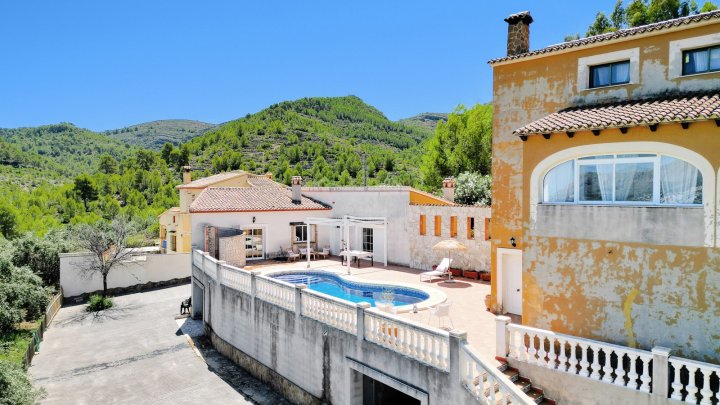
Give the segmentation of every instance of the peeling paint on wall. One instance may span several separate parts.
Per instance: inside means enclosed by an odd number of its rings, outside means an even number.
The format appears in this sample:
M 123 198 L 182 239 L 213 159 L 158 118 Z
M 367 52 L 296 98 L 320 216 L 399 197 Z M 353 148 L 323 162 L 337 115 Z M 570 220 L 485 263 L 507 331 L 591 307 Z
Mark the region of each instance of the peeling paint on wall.
M 625 300 L 623 306 L 623 311 L 625 318 L 625 329 L 628 336 L 627 341 L 627 346 L 634 348 L 637 348 L 637 343 L 633 329 L 633 321 L 631 311 L 633 302 L 639 293 L 639 291 L 637 288 L 633 288 Z

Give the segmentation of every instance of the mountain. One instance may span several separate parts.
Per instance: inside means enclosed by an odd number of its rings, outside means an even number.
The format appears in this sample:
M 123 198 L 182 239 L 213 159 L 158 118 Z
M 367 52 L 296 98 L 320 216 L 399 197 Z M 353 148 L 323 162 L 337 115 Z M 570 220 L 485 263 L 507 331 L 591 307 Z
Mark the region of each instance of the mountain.
M 172 120 L 160 120 L 134 125 L 119 129 L 105 131 L 104 133 L 115 140 L 153 150 L 160 150 L 166 142 L 176 145 L 183 143 L 206 132 L 216 125 L 198 121 L 178 119 Z
M 55 182 L 62 182 L 77 174 L 95 170 L 99 156 L 108 154 L 119 160 L 134 152 L 130 146 L 97 133 L 65 123 L 51 125 L 8 129 L 0 128 L 0 171 L 2 180 L 23 179 L 22 183 L 49 180 Z
M 184 144 L 190 155 L 190 162 L 201 175 L 227 170 L 242 169 L 260 173 L 273 172 L 278 180 L 288 183 L 293 175 L 302 175 L 309 185 L 336 185 L 363 184 L 363 155 L 366 159 L 368 184 L 405 184 L 412 185 L 417 184 L 419 160 L 422 153 L 421 144 L 433 133 L 427 129 L 388 120 L 384 114 L 355 96 L 306 98 L 275 104 L 262 111 L 221 125 Z
M 398 122 L 408 125 L 413 126 L 430 129 L 433 132 L 439 121 L 447 121 L 448 115 L 447 113 L 422 113 L 415 116 L 399 120 Z

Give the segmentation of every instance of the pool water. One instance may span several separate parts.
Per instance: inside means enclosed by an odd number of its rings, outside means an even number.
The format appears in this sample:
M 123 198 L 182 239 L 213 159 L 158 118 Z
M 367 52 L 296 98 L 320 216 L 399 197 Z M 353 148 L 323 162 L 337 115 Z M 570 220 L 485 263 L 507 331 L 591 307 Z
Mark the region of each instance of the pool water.
M 270 277 L 294 284 L 305 284 L 309 289 L 355 303 L 367 302 L 374 307 L 377 302 L 383 302 L 383 294 L 387 298 L 392 297 L 391 303 L 395 306 L 411 305 L 425 300 L 429 298 L 428 294 L 418 289 L 389 285 L 382 285 L 368 284 L 349 281 L 333 273 L 321 272 L 295 272 L 270 275 Z

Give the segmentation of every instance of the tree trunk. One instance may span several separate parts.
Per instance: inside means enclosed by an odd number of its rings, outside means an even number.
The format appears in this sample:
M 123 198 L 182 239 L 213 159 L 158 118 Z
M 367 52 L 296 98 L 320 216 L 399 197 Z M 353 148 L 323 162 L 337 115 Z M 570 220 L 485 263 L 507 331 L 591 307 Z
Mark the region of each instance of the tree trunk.
M 103 274 L 103 291 L 102 296 L 105 297 L 107 296 L 107 274 Z

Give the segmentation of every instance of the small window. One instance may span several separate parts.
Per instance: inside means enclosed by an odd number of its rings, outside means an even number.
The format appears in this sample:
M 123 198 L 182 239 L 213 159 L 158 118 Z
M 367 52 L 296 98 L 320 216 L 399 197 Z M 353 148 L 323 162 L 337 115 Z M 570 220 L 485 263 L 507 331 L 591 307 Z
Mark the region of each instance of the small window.
M 373 228 L 362 228 L 362 247 L 363 251 L 368 252 L 374 252 L 374 239 Z
M 437 236 L 441 236 L 442 220 L 441 216 L 435 216 L 434 219 L 434 235 Z
M 420 219 L 419 228 L 420 226 L 419 232 L 422 236 L 426 235 L 426 215 L 420 215 Z
M 685 75 L 716 71 L 720 71 L 720 46 L 715 46 L 713 47 L 709 47 L 685 51 L 683 53 L 683 65 L 682 74 Z
M 294 237 L 294 243 L 307 243 L 309 237 L 311 238 L 310 242 L 315 242 L 314 238 L 313 229 L 312 227 L 308 227 L 308 225 L 294 225 L 293 235 Z
M 457 217 L 455 216 L 451 216 L 450 219 L 450 236 L 454 238 L 455 237 L 457 236 Z
M 618 62 L 592 66 L 590 68 L 590 88 L 593 88 L 630 83 L 630 61 L 621 61 L 623 62 Z
M 175 223 L 176 223 L 176 216 L 173 216 L 172 218 L 172 222 Z
M 491 218 L 487 217 L 486 217 L 484 222 L 485 232 L 484 240 L 488 241 L 491 240 L 491 231 L 490 233 L 491 227 Z
M 467 239 L 471 240 L 475 238 L 475 221 L 474 217 L 468 217 L 467 220 Z

